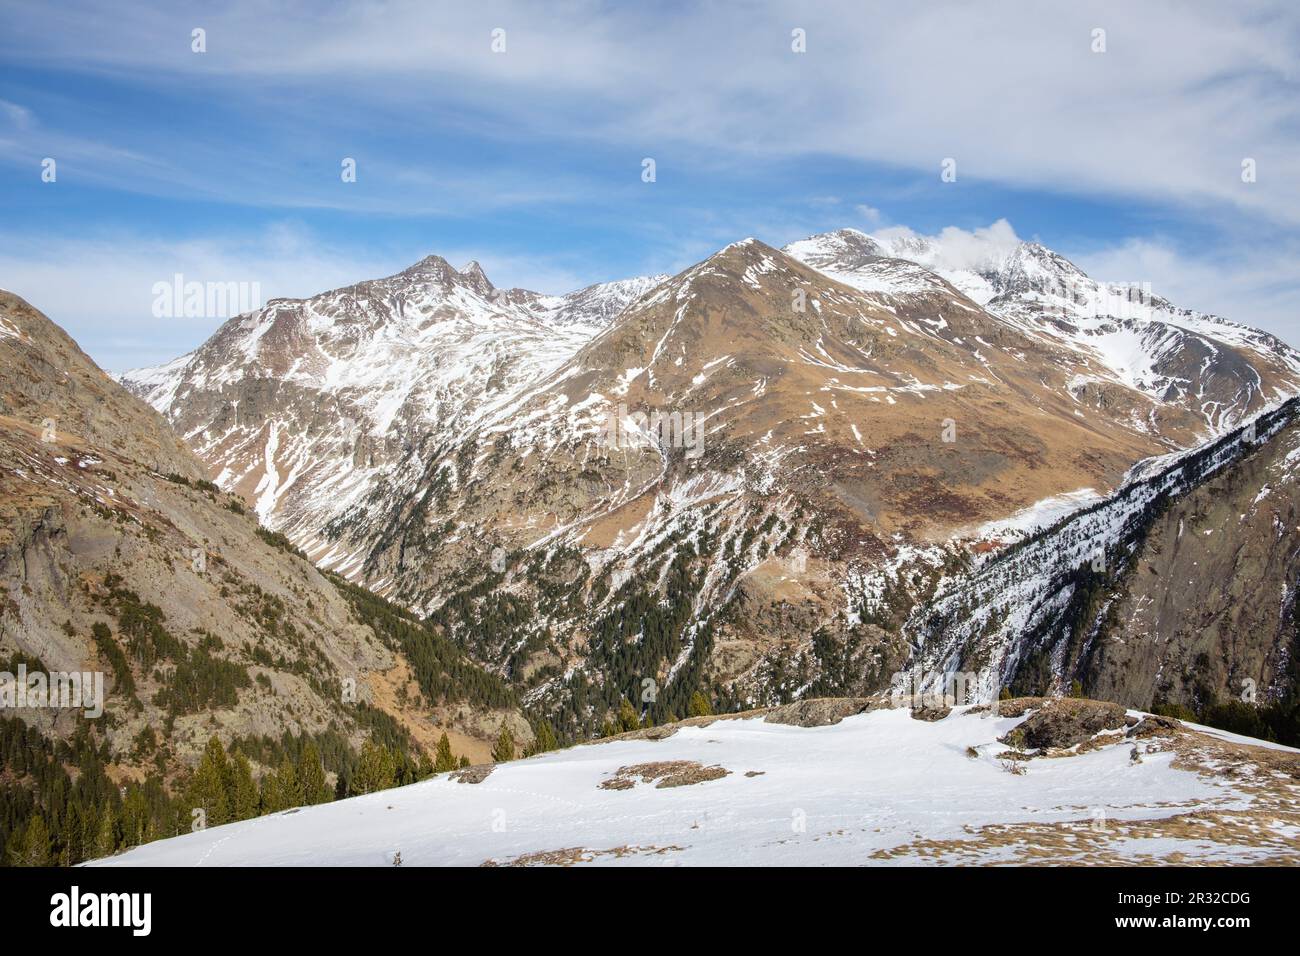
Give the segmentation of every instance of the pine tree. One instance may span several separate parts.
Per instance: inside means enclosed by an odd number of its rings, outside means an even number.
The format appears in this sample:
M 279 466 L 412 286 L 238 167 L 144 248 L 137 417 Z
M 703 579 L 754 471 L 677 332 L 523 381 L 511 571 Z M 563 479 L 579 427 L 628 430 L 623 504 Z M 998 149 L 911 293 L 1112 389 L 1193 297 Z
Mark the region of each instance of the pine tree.
M 618 722 L 623 732 L 635 730 L 640 728 L 640 721 L 635 709 L 627 699 L 623 698 L 620 703 L 618 717 Z
M 265 772 L 260 781 L 260 810 L 262 814 L 276 813 L 287 808 L 281 796 L 277 776 L 275 772 Z
M 462 754 L 459 759 L 459 768 L 467 768 L 471 766 L 471 761 L 467 755 Z
M 457 764 L 452 752 L 448 736 L 444 731 L 438 741 L 433 771 L 439 773 L 455 769 Z
M 190 808 L 199 808 L 204 811 L 206 826 L 216 826 L 231 821 L 228 788 L 230 773 L 226 754 L 218 738 L 214 735 L 208 743 L 188 786 L 187 801 Z M 139 834 L 135 833 L 129 814 L 124 814 L 124 834 L 129 845 L 139 842 Z
M 230 792 L 230 803 L 234 820 L 246 820 L 257 816 L 259 811 L 259 792 L 253 780 L 249 760 L 241 753 L 237 753 L 230 762 L 231 787 Z
M 331 797 L 319 751 L 314 743 L 309 741 L 303 749 L 298 769 L 298 781 L 304 805 L 313 805 L 329 801 Z
M 418 780 L 418 767 L 416 763 L 405 750 L 398 749 L 389 751 L 393 772 L 391 786 L 405 786 Z
M 275 774 L 276 779 L 275 783 L 278 796 L 283 808 L 291 808 L 304 805 L 304 801 L 302 789 L 296 767 L 286 754 Z
M 691 696 L 689 700 L 687 712 L 689 717 L 711 716 L 713 712 L 712 706 L 708 699 L 702 692 L 697 690 Z
M 74 800 L 68 804 L 66 814 L 62 823 L 59 827 L 59 831 L 63 838 L 63 846 L 59 855 L 59 866 L 70 866 L 85 859 L 84 833 L 86 826 L 81 805 Z
M 549 720 L 542 719 L 535 728 L 535 738 L 529 752 L 535 754 L 547 752 L 558 748 L 558 742 L 553 728 Z
M 110 807 L 104 807 L 92 847 L 92 858 L 96 859 L 110 856 L 116 852 L 119 844 L 119 839 L 113 812 Z
M 386 748 L 372 740 L 367 740 L 363 745 L 355 775 L 351 783 L 351 790 L 354 795 L 371 793 L 390 788 L 394 783 L 394 766 L 392 756 Z
M 35 812 L 29 819 L 20 839 L 14 841 L 15 846 L 11 853 L 15 865 L 29 867 L 42 867 L 54 865 L 55 860 L 51 836 L 43 815 Z
M 492 760 L 498 763 L 512 761 L 515 755 L 515 742 L 507 726 L 503 723 L 500 734 L 492 752 Z
M 153 815 L 147 798 L 142 788 L 135 785 L 130 785 L 122 805 L 121 818 L 123 841 L 126 846 L 135 846 L 147 842 L 155 835 Z M 224 790 L 219 790 L 219 804 L 224 804 L 225 800 Z M 207 822 L 212 823 L 210 814 Z

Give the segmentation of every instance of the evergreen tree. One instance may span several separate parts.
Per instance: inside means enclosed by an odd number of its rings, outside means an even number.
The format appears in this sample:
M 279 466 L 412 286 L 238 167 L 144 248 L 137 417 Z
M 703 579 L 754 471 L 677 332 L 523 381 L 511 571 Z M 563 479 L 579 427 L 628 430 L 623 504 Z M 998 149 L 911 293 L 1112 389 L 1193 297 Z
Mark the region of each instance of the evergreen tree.
M 315 744 L 309 741 L 303 749 L 297 775 L 304 805 L 313 805 L 330 801 L 330 792 L 320 754 Z
M 105 807 L 102 813 L 92 847 L 92 858 L 102 858 L 110 856 L 115 853 L 118 847 L 118 836 L 115 819 L 111 808 Z
M 304 805 L 303 794 L 296 767 L 290 758 L 286 755 L 282 760 L 280 765 L 275 774 L 275 784 L 278 797 L 283 808 L 292 808 Z
M 362 748 L 355 775 L 351 783 L 351 790 L 354 795 L 371 793 L 392 787 L 394 783 L 394 765 L 392 756 L 386 748 L 372 740 L 367 740 Z
M 492 760 L 498 763 L 512 761 L 515 755 L 515 742 L 507 726 L 503 723 L 500 734 L 492 752 Z
M 44 817 L 41 813 L 35 813 L 29 820 L 20 839 L 15 841 L 15 848 L 12 854 L 14 864 L 18 866 L 37 867 L 52 866 L 55 862 L 52 839 Z
M 691 696 L 688 705 L 687 713 L 689 717 L 712 716 L 713 710 L 710 701 L 702 692 L 697 690 Z
M 438 741 L 433 771 L 439 773 L 455 769 L 457 763 L 452 752 L 448 736 L 444 731 Z
M 459 768 L 466 768 L 472 765 L 469 758 L 467 755 L 462 754 L 459 760 Z
M 549 720 L 542 719 L 535 728 L 535 738 L 529 752 L 535 754 L 551 751 L 557 749 L 559 745 L 552 725 Z
M 405 750 L 399 749 L 389 750 L 390 759 L 393 770 L 391 786 L 405 786 L 418 780 L 418 767 L 416 763 Z
M 241 753 L 237 753 L 230 762 L 230 803 L 234 820 L 246 820 L 257 816 L 259 811 L 259 792 L 253 780 L 249 760 Z
M 85 849 L 84 834 L 86 823 L 80 803 L 74 799 L 68 806 L 66 815 L 59 829 L 63 844 L 59 854 L 59 866 L 70 866 L 85 859 Z
M 627 699 L 623 698 L 620 703 L 618 717 L 618 722 L 622 732 L 632 731 L 640 728 L 640 721 L 635 709 Z
M 123 802 L 121 820 L 124 845 L 129 846 L 140 845 L 156 837 L 159 831 L 146 795 L 140 787 L 133 786 L 128 789 L 126 797 Z M 218 806 L 227 807 L 224 789 L 218 788 Z M 212 817 L 210 812 L 207 818 L 208 824 L 212 825 Z M 228 822 L 228 816 L 221 821 Z
M 265 772 L 262 777 L 260 783 L 260 810 L 262 814 L 266 814 L 278 812 L 287 808 L 281 796 L 277 774 L 273 772 Z
M 188 786 L 187 803 L 192 808 L 202 808 L 207 826 L 216 826 L 231 821 L 231 812 L 228 788 L 230 773 L 226 754 L 218 738 L 214 735 L 208 743 Z M 130 814 L 124 812 L 123 831 L 129 846 L 139 842 L 142 834 L 138 833 Z

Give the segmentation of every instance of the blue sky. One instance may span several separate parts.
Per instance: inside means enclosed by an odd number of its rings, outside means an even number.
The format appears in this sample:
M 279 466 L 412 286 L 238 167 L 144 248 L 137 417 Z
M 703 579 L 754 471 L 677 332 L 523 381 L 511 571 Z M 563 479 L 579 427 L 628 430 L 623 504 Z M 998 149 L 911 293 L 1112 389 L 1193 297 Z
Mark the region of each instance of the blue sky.
M 1004 218 L 1020 237 L 1039 239 L 1104 280 L 1147 283 L 1176 302 L 1269 329 L 1300 345 L 1300 13 L 1286 3 L 767 3 L 302 3 L 0 3 L 0 286 L 20 293 L 70 331 L 100 364 L 114 371 L 165 360 L 198 345 L 221 320 L 154 318 L 152 286 L 181 272 L 187 280 L 259 282 L 263 296 L 302 295 L 397 270 L 429 253 L 481 261 L 494 282 L 556 292 L 626 275 L 676 271 L 747 235 L 778 245 L 827 228 L 978 230 Z M 357 182 L 341 182 L 342 158 L 357 160 Z M 957 160 L 957 182 L 940 182 L 940 163 Z M 656 182 L 641 182 L 642 158 L 656 159 Z M 57 160 L 57 181 L 41 182 L 44 158 Z M 1241 161 L 1256 160 L 1257 181 L 1242 183 Z M 806 31 L 806 53 L 790 49 L 793 29 Z M 192 51 L 193 29 L 206 30 L 206 53 Z M 505 52 L 491 50 L 495 28 L 505 29 Z

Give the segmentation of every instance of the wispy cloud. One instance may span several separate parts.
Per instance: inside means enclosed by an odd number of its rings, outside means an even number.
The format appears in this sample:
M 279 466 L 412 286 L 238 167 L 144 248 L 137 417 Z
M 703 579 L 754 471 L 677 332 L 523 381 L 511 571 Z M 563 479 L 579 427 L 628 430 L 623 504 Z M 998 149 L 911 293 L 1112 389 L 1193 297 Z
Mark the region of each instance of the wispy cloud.
M 345 113 L 361 103 L 378 125 L 427 118 L 430 101 L 439 103 L 439 118 L 490 136 L 613 142 L 650 151 L 692 148 L 691 162 L 737 163 L 763 155 L 827 154 L 884 162 L 935 173 L 944 157 L 956 159 L 959 177 L 1065 192 L 1136 196 L 1176 205 L 1226 204 L 1289 223 L 1300 222 L 1300 181 L 1286 171 L 1300 147 L 1300 99 L 1294 65 L 1300 30 L 1300 10 L 1284 2 L 1194 6 L 1170 1 L 1065 5 L 990 0 L 986 3 L 868 4 L 839 0 L 800 10 L 779 2 L 642 8 L 585 0 L 555 7 L 520 2 L 448 7 L 411 2 L 335 4 L 322 17 L 314 4 L 271 20 L 261 4 L 239 1 L 215 10 L 175 8 L 122 9 L 75 3 L 15 13 L 4 56 L 123 76 L 166 75 L 169 82 L 203 85 L 223 76 L 225 93 L 265 104 L 268 90 L 327 89 L 326 101 Z M 190 28 L 200 24 L 207 30 L 208 53 L 190 52 Z M 807 33 L 807 53 L 792 53 L 789 32 L 797 26 Z M 1241 182 L 1244 158 L 1258 162 L 1258 182 Z M 506 52 L 492 53 L 491 30 L 506 29 Z M 1105 52 L 1094 52 L 1096 29 L 1105 29 Z

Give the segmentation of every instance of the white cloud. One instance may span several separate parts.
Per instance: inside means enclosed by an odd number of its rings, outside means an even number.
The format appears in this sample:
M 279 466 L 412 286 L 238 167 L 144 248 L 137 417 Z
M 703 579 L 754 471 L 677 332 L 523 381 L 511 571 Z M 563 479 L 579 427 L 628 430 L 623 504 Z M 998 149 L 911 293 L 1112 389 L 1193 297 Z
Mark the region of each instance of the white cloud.
M 326 16 L 304 0 L 283 5 L 274 18 L 255 0 L 238 0 L 204 12 L 209 53 L 189 52 L 190 10 L 75 1 L 7 11 L 0 61 L 219 93 L 225 119 L 276 117 L 273 130 L 194 124 L 165 149 L 143 156 L 136 138 L 45 127 L 33 104 L 0 100 L 0 161 L 30 167 L 44 155 L 60 156 L 60 182 L 86 178 L 122 189 L 259 206 L 326 207 L 359 213 L 469 216 L 532 204 L 596 204 L 625 186 L 599 167 L 542 175 L 534 166 L 558 143 L 626 151 L 632 183 L 643 155 L 657 155 L 662 184 L 674 182 L 674 165 L 717 168 L 805 156 L 872 161 L 938 178 L 941 158 L 957 159 L 956 198 L 974 180 L 1045 192 L 1168 205 L 1177 215 L 1226 224 L 1214 249 L 1189 255 L 1185 245 L 1153 235 L 1062 251 L 1099 279 L 1142 279 L 1179 304 L 1217 312 L 1300 341 L 1295 267 L 1300 219 L 1300 107 L 1295 70 L 1300 8 L 1283 0 L 1193 5 L 1171 0 L 1073 5 L 1001 0 L 866 5 L 859 0 L 834 0 L 795 11 L 780 1 L 647 7 L 582 0 L 558 6 L 521 2 L 437 6 L 415 1 L 332 3 Z M 195 345 L 209 330 L 185 324 L 162 330 L 149 325 L 149 289 L 172 272 L 260 279 L 264 295 L 301 295 L 395 270 L 430 251 L 480 259 L 495 282 L 557 291 L 605 278 L 561 258 L 507 256 L 498 249 L 375 249 L 303 242 L 293 248 L 263 236 L 172 243 L 131 236 L 35 242 L 29 237 L 0 238 L 0 279 L 95 346 L 94 356 L 111 367 L 166 358 Z M 643 270 L 677 269 L 741 235 L 794 236 L 776 206 L 748 210 L 744 226 L 704 208 L 688 227 L 649 218 L 636 224 L 646 248 L 677 250 Z M 1004 252 L 1019 237 L 1000 220 L 980 229 L 940 231 L 941 267 L 964 268 Z M 402 152 L 432 133 L 509 143 L 512 168 L 449 167 L 441 151 Z M 363 128 L 394 150 L 359 156 L 361 181 L 352 193 L 338 187 L 334 144 L 313 137 L 337 126 Z M 809 206 L 842 208 L 845 224 L 903 236 L 872 206 L 821 194 Z M 792 54 L 788 37 L 794 24 L 807 30 L 808 52 Z M 331 158 L 318 181 L 302 171 L 321 150 Z M 490 52 L 490 30 L 507 28 L 507 53 Z M 1240 182 L 1244 157 L 1258 160 L 1258 182 Z M 1092 29 L 1107 29 L 1107 53 L 1091 52 Z
M 882 223 L 882 214 L 880 210 L 869 205 L 863 204 L 859 204 L 854 207 L 856 212 L 870 225 L 874 226 Z
M 30 111 L 20 105 L 0 98 L 0 111 L 15 128 L 24 129 L 29 126 L 31 119 Z
M 16 14 L 0 53 L 15 60 L 124 74 L 170 75 L 176 83 L 222 81 L 228 94 L 259 106 L 267 84 L 333 89 L 335 110 L 362 108 L 377 126 L 396 126 L 426 114 L 431 100 L 469 130 L 530 140 L 552 136 L 666 153 L 674 143 L 695 148 L 691 162 L 743 162 L 754 155 L 826 155 L 872 160 L 937 174 L 941 158 L 957 159 L 959 181 L 984 180 L 1067 193 L 1133 196 L 1179 206 L 1224 205 L 1293 224 L 1300 221 L 1300 180 L 1286 172 L 1300 149 L 1300 101 L 1293 72 L 1300 29 L 1300 8 L 1282 1 L 1191 5 L 1172 0 L 1074 5 L 1001 0 L 867 6 L 859 0 L 836 0 L 798 11 L 809 51 L 791 54 L 788 41 L 793 12 L 780 1 L 649 9 L 587 0 L 558 7 L 524 2 L 445 7 L 413 2 L 339 4 L 325 17 L 308 12 L 267 17 L 264 5 L 246 0 L 207 13 L 209 53 L 195 56 L 188 47 L 189 13 L 72 3 Z M 489 30 L 503 23 L 508 31 L 507 53 L 490 53 Z M 1259 161 L 1259 182 L 1242 184 L 1239 165 L 1246 156 Z M 1107 53 L 1092 53 L 1092 29 L 1107 29 Z
M 926 265 L 941 270 L 976 270 L 997 264 L 1014 250 L 1022 241 L 1007 219 L 1000 219 L 988 226 L 969 230 L 953 226 L 946 227 L 934 236 L 922 236 L 906 226 L 895 226 L 877 230 L 876 235 L 882 239 L 909 242 L 921 250 L 914 258 Z

